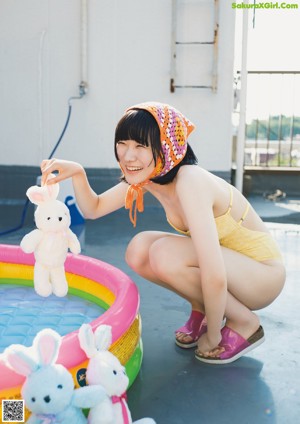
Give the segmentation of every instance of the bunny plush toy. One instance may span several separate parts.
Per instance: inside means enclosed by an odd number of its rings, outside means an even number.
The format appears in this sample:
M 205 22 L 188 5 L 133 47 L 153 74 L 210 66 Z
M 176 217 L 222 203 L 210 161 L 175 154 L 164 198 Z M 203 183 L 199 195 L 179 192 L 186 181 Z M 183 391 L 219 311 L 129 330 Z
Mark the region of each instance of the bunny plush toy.
M 87 424 L 87 419 L 80 408 L 89 408 L 96 405 L 102 399 L 106 396 L 105 392 L 101 386 L 88 386 L 77 389 L 74 389 L 74 384 L 72 375 L 63 365 L 55 363 L 57 358 L 61 341 L 60 335 L 51 329 L 44 329 L 38 333 L 34 340 L 32 347 L 28 348 L 21 345 L 12 345 L 4 351 L 4 358 L 8 365 L 18 374 L 25 376 L 26 378 L 21 390 L 21 394 L 25 402 L 26 407 L 32 412 L 27 422 L 29 424 Z
M 62 202 L 57 199 L 59 191 L 59 184 L 47 184 L 41 187 L 37 186 L 33 186 L 28 189 L 26 193 L 30 201 L 37 206 L 35 213 L 35 221 L 37 228 L 23 237 L 20 246 L 25 253 L 34 253 L 35 258 L 34 275 L 34 287 L 36 292 L 41 296 L 46 297 L 53 293 L 57 296 L 61 297 L 66 295 L 68 291 L 68 286 L 65 274 L 64 263 L 67 257 L 68 249 L 75 254 L 80 254 L 80 244 L 76 236 L 69 228 L 71 221 L 68 207 Z
M 94 334 L 89 324 L 83 324 L 79 330 L 79 339 L 81 347 L 89 359 L 86 375 L 87 379 L 89 385 L 102 385 L 106 393 L 106 397 L 99 400 L 98 404 L 90 409 L 88 420 L 89 424 L 132 424 L 132 418 L 126 400 L 126 391 L 129 381 L 124 368 L 121 364 L 117 357 L 110 352 L 108 350 L 112 342 L 112 336 L 111 327 L 106 325 L 98 326 Z M 144 418 L 134 422 L 134 424 L 155 424 L 154 420 L 150 418 Z

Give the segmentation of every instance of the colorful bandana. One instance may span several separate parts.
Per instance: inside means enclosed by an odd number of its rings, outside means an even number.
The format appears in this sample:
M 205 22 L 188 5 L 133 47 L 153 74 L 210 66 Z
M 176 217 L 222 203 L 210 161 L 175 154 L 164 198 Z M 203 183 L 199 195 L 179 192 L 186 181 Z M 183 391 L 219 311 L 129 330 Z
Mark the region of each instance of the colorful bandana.
M 136 226 L 136 218 L 137 210 L 142 213 L 144 209 L 143 202 L 143 186 L 150 183 L 152 178 L 164 176 L 166 174 L 182 161 L 186 154 L 187 148 L 187 138 L 195 127 L 192 122 L 187 119 L 184 115 L 173 107 L 166 104 L 155 102 L 148 102 L 135 105 L 126 110 L 138 109 L 142 109 L 150 112 L 155 119 L 160 129 L 160 137 L 164 158 L 164 162 L 158 157 L 155 168 L 147 180 L 138 184 L 130 185 L 127 191 L 125 202 L 125 208 L 130 210 L 130 219 L 134 226 Z

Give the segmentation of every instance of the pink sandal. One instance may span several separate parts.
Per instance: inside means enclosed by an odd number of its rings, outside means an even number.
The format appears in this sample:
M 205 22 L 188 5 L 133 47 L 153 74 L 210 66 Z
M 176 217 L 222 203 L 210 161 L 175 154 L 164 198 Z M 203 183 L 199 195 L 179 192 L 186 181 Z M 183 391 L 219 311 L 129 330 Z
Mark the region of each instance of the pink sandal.
M 203 362 L 211 364 L 226 364 L 231 363 L 252 350 L 264 342 L 265 339 L 264 334 L 265 333 L 261 325 L 256 332 L 246 340 L 236 332 L 225 325 L 221 331 L 222 339 L 219 346 L 221 351 L 218 356 L 214 357 L 206 356 L 196 350 L 195 355 L 196 359 Z
M 175 342 L 179 347 L 184 348 L 191 348 L 197 346 L 197 342 L 201 335 L 207 331 L 207 326 L 205 316 L 202 312 L 193 310 L 189 319 L 185 324 L 185 325 L 179 328 L 175 332 L 175 334 L 182 333 L 187 336 L 190 336 L 192 340 L 188 342 L 179 341 L 176 336 Z

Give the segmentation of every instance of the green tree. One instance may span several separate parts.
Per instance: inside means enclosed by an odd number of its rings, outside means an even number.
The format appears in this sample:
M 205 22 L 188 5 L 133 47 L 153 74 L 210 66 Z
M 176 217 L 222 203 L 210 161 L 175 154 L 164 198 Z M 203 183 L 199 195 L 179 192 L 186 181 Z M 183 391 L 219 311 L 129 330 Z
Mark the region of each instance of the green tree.
M 246 137 L 249 139 L 259 140 L 257 139 L 266 140 L 278 140 L 289 139 L 292 133 L 292 137 L 295 138 L 296 136 L 300 137 L 300 117 L 288 117 L 284 115 L 278 115 L 276 116 L 270 116 L 268 120 L 264 120 L 254 119 L 246 127 Z

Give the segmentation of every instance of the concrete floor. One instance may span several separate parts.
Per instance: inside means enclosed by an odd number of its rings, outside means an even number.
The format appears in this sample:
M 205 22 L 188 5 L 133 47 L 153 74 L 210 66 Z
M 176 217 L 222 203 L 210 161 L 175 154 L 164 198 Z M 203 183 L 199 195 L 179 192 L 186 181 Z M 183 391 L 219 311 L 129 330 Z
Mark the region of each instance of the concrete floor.
M 128 219 L 127 211 L 120 211 L 96 221 L 87 221 L 80 236 L 84 254 L 110 263 L 126 272 L 137 284 L 141 297 L 141 313 L 143 324 L 144 359 L 140 373 L 128 393 L 128 402 L 134 419 L 150 416 L 154 418 L 158 424 L 253 424 L 293 424 L 299 422 L 300 404 L 300 391 L 299 386 L 300 376 L 299 361 L 300 347 L 299 326 L 300 322 L 299 305 L 300 239 L 300 226 L 299 199 L 287 200 L 278 204 L 267 201 L 258 196 L 252 196 L 250 201 L 270 227 L 280 245 L 287 267 L 287 281 L 284 290 L 278 299 L 270 306 L 258 313 L 266 334 L 266 342 L 255 350 L 232 364 L 220 366 L 203 364 L 194 359 L 193 349 L 186 351 L 174 346 L 174 330 L 185 322 L 189 313 L 189 307 L 187 303 L 172 293 L 150 284 L 132 272 L 125 263 L 124 256 L 127 243 L 136 232 L 153 229 L 170 231 L 161 208 L 154 206 L 148 206 L 144 214 L 139 216 L 137 230 L 133 229 Z M 0 208 L 0 232 L 17 224 L 20 214 L 20 207 L 7 205 Z M 30 216 L 25 227 L 15 232 L 0 237 L 0 243 L 19 244 L 23 235 L 30 231 L 33 225 Z

